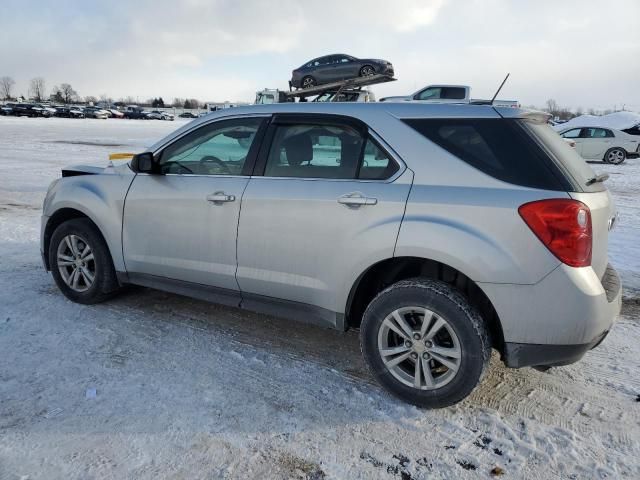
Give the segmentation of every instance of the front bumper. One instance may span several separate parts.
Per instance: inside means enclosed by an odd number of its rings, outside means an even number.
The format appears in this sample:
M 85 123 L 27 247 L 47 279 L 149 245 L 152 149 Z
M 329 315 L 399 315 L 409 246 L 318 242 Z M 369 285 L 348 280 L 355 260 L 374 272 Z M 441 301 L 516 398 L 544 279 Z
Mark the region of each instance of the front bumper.
M 489 284 L 479 284 L 495 308 L 501 323 L 504 340 L 503 359 L 508 367 L 514 367 L 570 364 L 578 360 L 590 349 L 598 345 L 610 329 L 620 311 L 622 292 L 620 281 L 615 269 L 609 265 L 601 279 L 591 267 L 575 268 L 561 265 L 535 285 Z
M 40 251 L 43 264 L 46 271 L 50 270 L 48 263 L 47 256 L 44 251 L 45 241 L 45 236 L 46 226 L 49 220 L 50 216 L 41 215 L 41 222 L 40 245 Z

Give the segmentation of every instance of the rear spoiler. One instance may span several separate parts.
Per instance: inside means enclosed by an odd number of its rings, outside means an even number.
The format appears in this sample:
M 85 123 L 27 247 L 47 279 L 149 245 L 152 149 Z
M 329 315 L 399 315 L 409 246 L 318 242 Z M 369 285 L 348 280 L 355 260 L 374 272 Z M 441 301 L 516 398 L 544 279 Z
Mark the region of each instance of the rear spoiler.
M 520 108 L 494 106 L 493 109 L 503 118 L 514 118 L 525 119 L 538 124 L 546 124 L 551 117 L 550 113 L 539 111 L 518 109 Z

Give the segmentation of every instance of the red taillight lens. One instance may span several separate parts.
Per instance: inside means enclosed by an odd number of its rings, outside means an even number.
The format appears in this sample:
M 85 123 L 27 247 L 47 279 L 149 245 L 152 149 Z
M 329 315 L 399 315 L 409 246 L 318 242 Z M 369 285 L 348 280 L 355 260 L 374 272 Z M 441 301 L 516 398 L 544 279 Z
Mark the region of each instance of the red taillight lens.
M 591 265 L 592 249 L 592 226 L 590 210 L 585 204 L 576 200 L 566 199 L 548 199 L 524 204 L 518 209 L 521 216 L 534 233 L 553 254 L 564 263 L 573 267 L 582 267 Z

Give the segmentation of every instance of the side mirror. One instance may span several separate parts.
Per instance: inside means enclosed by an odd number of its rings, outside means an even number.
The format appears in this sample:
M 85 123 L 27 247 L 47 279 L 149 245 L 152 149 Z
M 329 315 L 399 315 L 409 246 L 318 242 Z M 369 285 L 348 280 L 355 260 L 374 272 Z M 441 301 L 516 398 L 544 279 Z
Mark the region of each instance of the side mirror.
M 159 166 L 152 153 L 150 152 L 145 152 L 143 153 L 137 154 L 132 158 L 131 165 L 132 168 L 135 172 L 140 173 L 159 174 Z

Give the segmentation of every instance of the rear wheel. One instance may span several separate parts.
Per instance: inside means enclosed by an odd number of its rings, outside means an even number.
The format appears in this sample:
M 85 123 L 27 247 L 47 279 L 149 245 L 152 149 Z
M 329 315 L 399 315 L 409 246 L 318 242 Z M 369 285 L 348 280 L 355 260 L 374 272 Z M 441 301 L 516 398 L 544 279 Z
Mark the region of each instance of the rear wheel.
M 90 220 L 85 218 L 76 218 L 63 223 L 57 227 L 52 236 L 49 248 L 49 261 L 53 277 L 57 285 L 65 296 L 74 302 L 86 304 L 98 303 L 107 299 L 117 292 L 119 285 L 116 278 L 116 274 L 108 248 L 101 234 Z
M 302 88 L 308 88 L 312 87 L 316 85 L 316 81 L 313 77 L 309 76 L 307 76 L 302 79 Z
M 379 382 L 393 394 L 408 402 L 420 407 L 437 408 L 448 406 L 458 402 L 467 397 L 480 381 L 489 362 L 491 350 L 488 332 L 479 314 L 458 291 L 444 282 L 423 278 L 419 278 L 395 283 L 377 295 L 366 309 L 361 326 L 361 349 L 370 369 Z
M 611 149 L 606 152 L 603 160 L 607 163 L 614 164 L 620 164 L 624 162 L 626 158 L 626 151 L 621 148 L 617 147 Z

